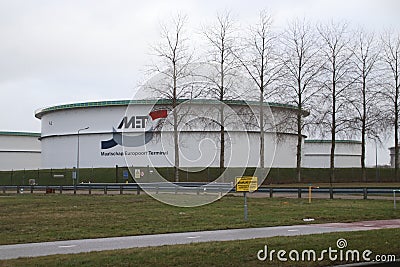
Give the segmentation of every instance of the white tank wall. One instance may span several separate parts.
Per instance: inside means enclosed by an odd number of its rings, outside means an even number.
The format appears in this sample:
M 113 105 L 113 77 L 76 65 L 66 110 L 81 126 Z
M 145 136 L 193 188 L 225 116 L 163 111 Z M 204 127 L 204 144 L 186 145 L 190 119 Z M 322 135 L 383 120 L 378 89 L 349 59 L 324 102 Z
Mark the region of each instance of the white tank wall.
M 296 167 L 296 157 L 297 139 L 297 135 L 293 134 L 277 134 L 278 140 L 276 144 L 275 157 L 272 167 L 287 168 L 292 168 Z M 265 152 L 266 158 L 270 152 L 268 148 L 268 143 L 266 145 Z M 270 142 L 270 147 L 273 144 Z M 257 142 L 257 146 L 260 144 Z M 303 142 L 304 144 L 304 139 Z
M 108 149 L 101 149 L 101 141 L 112 139 L 112 128 L 117 128 L 126 111 L 126 106 L 109 106 L 68 109 L 46 112 L 41 115 L 42 133 L 42 168 L 70 168 L 77 165 L 77 131 L 82 128 L 89 127 L 89 129 L 80 132 L 80 167 L 85 168 L 96 167 L 133 166 L 173 166 L 174 152 L 171 133 L 164 133 L 163 143 L 156 137 L 143 147 L 123 147 L 119 145 Z M 219 145 L 218 140 L 219 132 L 209 132 L 206 136 L 197 129 L 191 129 L 197 131 L 187 132 L 181 132 L 182 141 L 180 147 L 181 151 L 180 160 L 180 167 L 190 167 L 219 166 Z M 248 133 L 234 129 L 236 125 L 231 125 L 232 129 L 228 129 L 232 139 L 232 144 L 227 143 L 225 155 L 226 166 L 236 167 L 243 166 L 257 166 L 259 158 L 259 135 L 256 131 Z M 265 146 L 266 166 L 272 162 L 272 167 L 296 167 L 296 136 L 291 134 L 280 134 L 274 159 L 272 153 L 274 141 L 273 135 L 266 133 L 265 137 L 266 142 Z M 151 110 L 153 105 L 147 104 L 139 104 L 132 107 L 129 113 L 146 116 Z M 139 152 L 148 154 L 128 157 L 128 163 L 122 155 L 125 151 L 129 153 Z M 167 155 L 149 155 L 148 151 L 167 152 Z M 232 146 L 235 153 L 234 157 L 230 157 Z M 202 104 L 200 107 L 206 110 L 209 108 Z M 249 147 L 247 143 L 247 135 L 249 139 Z M 132 129 L 139 131 L 143 129 Z
M 395 147 L 391 147 L 389 148 L 390 154 L 390 166 L 391 168 L 395 168 Z
M 110 149 L 101 149 L 100 144 L 101 141 L 110 139 L 111 134 L 80 134 L 80 158 L 79 163 L 81 168 L 100 167 L 112 167 L 116 165 L 123 166 L 173 166 L 174 158 L 174 149 L 172 141 L 172 133 L 164 133 L 166 141 L 160 142 L 152 141 L 142 147 L 123 147 L 118 145 Z M 181 133 L 182 140 L 180 144 L 180 167 L 202 167 L 206 166 L 219 167 L 219 150 L 211 140 L 218 138 L 219 133 L 210 133 L 205 140 L 202 133 Z M 42 139 L 42 168 L 71 168 L 77 166 L 77 135 L 69 135 Z M 225 158 L 226 165 L 231 167 L 252 166 L 257 166 L 259 157 L 259 135 L 251 132 L 248 136 L 250 151 L 247 145 L 247 136 L 242 132 L 230 133 L 232 144 L 226 145 Z M 289 135 L 285 137 L 285 142 L 279 143 L 276 148 L 275 158 L 270 150 L 274 145 L 272 139 L 266 133 L 265 158 L 266 166 L 272 163 L 272 167 L 294 167 L 296 163 L 295 150 L 297 139 L 295 135 Z M 150 155 L 149 151 L 156 152 L 167 152 L 167 155 Z M 231 157 L 232 146 L 236 154 Z M 134 156 L 132 153 L 140 154 Z M 125 153 L 130 154 L 124 157 Z
M 14 170 L 31 169 L 35 169 L 40 168 L 41 164 L 41 160 L 40 149 L 41 151 L 40 142 L 37 136 L 10 135 L 2 134 L 0 137 L 0 170 Z
M 331 142 L 305 142 L 304 146 L 304 150 L 303 167 L 310 168 L 330 168 L 330 156 Z M 338 168 L 352 168 L 350 167 L 361 168 L 361 144 L 353 141 L 347 142 L 340 141 L 336 143 L 335 152 L 335 167 Z

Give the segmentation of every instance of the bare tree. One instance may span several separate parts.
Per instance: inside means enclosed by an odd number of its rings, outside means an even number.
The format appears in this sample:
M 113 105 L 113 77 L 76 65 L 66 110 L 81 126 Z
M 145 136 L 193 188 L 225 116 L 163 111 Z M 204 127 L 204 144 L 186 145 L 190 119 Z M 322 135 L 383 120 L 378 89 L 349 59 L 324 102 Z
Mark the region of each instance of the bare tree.
M 361 135 L 361 159 L 362 179 L 365 183 L 367 181 L 365 165 L 366 149 L 366 140 L 367 138 L 379 141 L 379 134 L 385 129 L 383 116 L 382 115 L 381 97 L 377 89 L 379 85 L 377 80 L 379 73 L 378 65 L 379 61 L 379 50 L 375 42 L 374 34 L 365 32 L 364 30 L 360 30 L 355 36 L 355 45 L 352 50 L 353 56 L 353 65 L 355 68 L 355 73 L 356 81 L 353 87 L 354 89 L 353 93 L 349 93 L 349 100 L 355 111 L 355 116 L 353 120 L 350 120 L 350 127 Z
M 171 100 L 173 134 L 174 152 L 174 177 L 175 181 L 179 181 L 179 137 L 178 128 L 179 124 L 182 120 L 178 105 L 181 98 L 194 98 L 193 83 L 189 82 L 192 75 L 191 65 L 193 58 L 193 52 L 189 51 L 188 40 L 185 35 L 184 28 L 187 21 L 187 17 L 179 14 L 172 19 L 169 25 L 161 25 L 161 42 L 151 48 L 158 60 L 151 68 L 151 72 L 160 76 L 156 83 L 152 84 L 150 89 L 159 97 L 165 98 Z
M 221 102 L 235 98 L 237 95 L 237 86 L 238 66 L 237 61 L 233 54 L 237 47 L 236 42 L 237 37 L 235 23 L 229 12 L 225 12 L 225 13 L 217 15 L 217 19 L 216 24 L 203 28 L 203 35 L 207 41 L 209 48 L 207 52 L 208 58 L 207 66 L 211 67 L 211 72 L 206 73 L 203 77 L 209 85 L 207 96 L 216 99 Z M 219 124 L 220 138 L 220 159 L 219 157 L 220 170 L 225 169 L 225 125 L 224 104 L 219 105 L 219 119 L 213 122 Z
M 395 158 L 394 162 L 395 170 L 395 179 L 398 180 L 399 178 L 398 174 L 399 164 L 399 129 L 400 95 L 400 34 L 398 33 L 395 34 L 388 32 L 381 37 L 383 50 L 382 59 L 385 65 L 385 71 L 387 74 L 387 82 L 384 88 L 384 93 L 390 103 L 388 118 L 393 126 L 394 130 L 394 136 Z
M 313 29 L 309 23 L 303 20 L 295 20 L 289 24 L 288 28 L 284 35 L 283 41 L 284 51 L 283 61 L 284 67 L 284 80 L 283 85 L 287 91 L 287 95 L 289 102 L 295 105 L 297 109 L 295 121 L 297 138 L 296 163 L 296 177 L 298 182 L 301 182 L 302 141 L 304 128 L 306 124 L 303 118 L 305 109 L 309 109 L 312 104 L 313 99 L 320 90 L 317 81 L 322 69 L 322 64 L 319 55 L 319 47 L 317 41 L 317 37 L 314 33 Z
M 259 113 L 259 121 L 258 126 L 260 130 L 260 146 L 259 150 L 260 160 L 260 168 L 265 168 L 265 124 L 267 124 L 264 119 L 265 111 L 265 101 L 269 101 L 279 93 L 278 86 L 274 86 L 282 74 L 282 65 L 279 61 L 279 56 L 277 52 L 277 37 L 272 31 L 272 17 L 264 10 L 260 12 L 258 23 L 252 27 L 250 27 L 250 31 L 245 41 L 243 53 L 239 56 L 236 56 L 258 89 Z
M 326 95 L 326 100 L 328 104 L 328 108 L 325 113 L 323 119 L 323 125 L 330 131 L 331 137 L 330 166 L 330 181 L 335 182 L 335 155 L 336 137 L 338 133 L 343 133 L 348 125 L 348 118 L 349 106 L 346 101 L 347 93 L 355 80 L 352 75 L 353 67 L 351 63 L 352 52 L 351 54 L 350 39 L 348 33 L 348 27 L 346 23 L 333 23 L 318 26 L 318 30 L 323 42 L 323 59 L 326 63 L 324 66 L 324 77 L 323 84 Z

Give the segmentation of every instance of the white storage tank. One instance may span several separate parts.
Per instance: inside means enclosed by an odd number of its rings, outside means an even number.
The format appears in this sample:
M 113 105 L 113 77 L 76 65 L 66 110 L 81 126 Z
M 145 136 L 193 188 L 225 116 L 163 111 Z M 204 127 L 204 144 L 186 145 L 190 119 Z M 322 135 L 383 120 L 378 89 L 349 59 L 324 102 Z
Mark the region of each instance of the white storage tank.
M 330 160 L 331 140 L 305 140 L 304 149 L 304 158 L 302 166 L 306 168 L 330 168 Z M 354 140 L 336 140 L 335 153 L 335 168 L 361 168 L 361 142 Z
M 174 151 L 171 127 L 165 124 L 166 129 L 162 137 L 152 136 L 149 129 L 153 123 L 165 115 L 170 116 L 171 100 L 130 100 L 77 103 L 55 106 L 38 110 L 35 115 L 41 122 L 42 164 L 42 168 L 71 168 L 77 166 L 78 150 L 78 136 L 79 138 L 79 164 L 81 168 L 127 166 L 141 166 L 172 167 L 174 162 Z M 185 113 L 190 114 L 194 113 L 193 121 L 187 122 L 180 131 L 180 167 L 219 167 L 219 127 L 213 126 L 200 118 L 208 116 L 208 122 L 213 121 L 209 118 L 217 115 L 214 111 L 219 104 L 212 100 L 206 99 L 191 100 L 191 108 Z M 267 110 L 265 115 L 276 120 L 285 120 L 286 129 L 277 131 L 272 127 L 267 129 L 265 135 L 265 157 L 266 166 L 291 168 L 296 166 L 296 152 L 297 137 L 293 132 L 295 120 L 289 120 L 288 115 L 295 119 L 296 108 L 289 105 L 273 103 L 269 104 L 263 103 Z M 230 118 L 226 110 L 226 132 L 227 140 L 225 158 L 226 166 L 233 167 L 255 167 L 259 165 L 259 129 L 253 125 L 251 119 L 247 119 L 240 115 L 242 119 Z M 227 108 L 239 114 L 251 113 L 250 109 L 258 110 L 259 102 L 239 101 L 225 101 Z M 242 124 L 246 124 L 246 129 L 241 128 Z M 159 129 L 153 129 L 156 133 Z
M 0 170 L 12 170 L 35 169 L 40 168 L 41 164 L 41 144 L 39 140 L 40 136 L 40 133 L 22 132 L 12 132 L 0 131 Z

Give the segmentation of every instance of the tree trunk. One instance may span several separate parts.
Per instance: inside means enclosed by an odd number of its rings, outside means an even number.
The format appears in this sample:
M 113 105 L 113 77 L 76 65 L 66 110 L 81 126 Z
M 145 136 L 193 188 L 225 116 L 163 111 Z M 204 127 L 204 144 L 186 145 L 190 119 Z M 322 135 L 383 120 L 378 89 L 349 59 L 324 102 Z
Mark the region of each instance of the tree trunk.
M 224 109 L 223 104 L 221 104 L 220 113 L 220 171 L 221 173 L 224 169 L 225 165 L 224 157 L 225 159 L 225 136 L 224 117 Z
M 225 92 L 224 91 L 224 82 L 225 74 L 224 69 L 225 55 L 224 40 L 223 38 L 221 42 L 222 46 L 221 51 L 220 72 L 221 78 L 220 82 L 220 86 L 219 99 L 221 103 L 220 108 L 220 175 L 223 171 L 225 166 L 225 160 L 224 162 L 225 154 L 225 137 L 224 120 L 225 122 L 224 113 L 224 108 L 223 104 Z
M 330 183 L 335 182 L 335 161 L 334 163 L 335 157 L 334 159 L 335 151 L 335 144 L 336 146 L 335 139 L 335 135 L 334 131 L 335 131 L 332 127 L 331 136 L 331 143 L 330 160 Z
M 399 157 L 398 135 L 399 121 L 399 116 L 398 118 L 399 113 L 398 106 L 400 85 L 399 82 L 399 71 L 398 66 L 399 66 L 398 62 L 399 58 L 398 59 L 398 54 L 396 54 L 396 64 L 395 71 L 396 75 L 395 79 L 396 93 L 396 107 L 395 112 L 396 110 L 395 117 L 395 163 L 396 161 L 395 167 L 396 165 L 395 172 L 395 181 L 400 181 L 399 177 L 398 177 Z
M 330 183 L 335 182 L 335 151 L 336 139 L 335 141 L 336 135 L 336 94 L 335 85 L 333 85 L 333 90 L 332 97 L 333 95 L 332 106 L 332 119 L 331 138 L 331 142 L 330 161 Z
M 362 180 L 363 182 L 367 182 L 366 170 L 365 165 L 365 156 L 366 136 L 366 90 L 366 81 L 364 77 L 363 79 L 363 89 L 362 87 L 363 105 L 362 124 L 362 134 L 361 132 L 362 142 L 361 161 L 362 176 Z
M 174 138 L 174 172 L 175 182 L 179 182 L 179 144 L 178 146 L 179 139 L 178 132 L 177 117 L 177 113 L 175 107 L 173 111 L 174 127 L 174 134 L 173 132 Z
M 394 119 L 395 137 L 395 158 L 394 162 L 395 174 L 395 181 L 398 181 L 398 175 L 399 159 L 399 155 L 398 138 L 398 125 L 399 121 L 398 114 L 398 89 L 396 90 L 395 101 L 395 114 Z
M 366 151 L 365 148 L 366 144 L 365 131 L 365 119 L 363 119 L 362 126 L 362 141 L 361 160 L 362 179 L 363 182 L 367 182 L 366 170 L 365 165 L 365 155 Z
M 300 184 L 301 180 L 301 162 L 302 142 L 302 133 L 301 129 L 302 124 L 301 111 L 301 104 L 298 108 L 297 117 L 297 144 L 296 163 L 296 174 L 297 180 Z
M 177 63 L 173 62 L 173 97 L 172 101 L 173 115 L 173 129 L 174 149 L 174 174 L 175 182 L 179 182 L 179 145 L 178 126 L 178 116 L 176 108 L 177 106 L 177 79 L 176 68 L 176 64 Z
M 260 121 L 260 168 L 264 169 L 265 167 L 265 145 L 264 126 L 264 117 L 263 98 L 263 93 L 261 90 L 260 95 L 259 103 Z
M 302 93 L 301 89 L 302 89 L 300 80 L 297 81 L 298 91 L 298 100 L 297 121 L 297 142 L 296 163 L 296 172 L 297 182 L 301 182 L 301 158 L 302 146 L 302 119 L 301 115 L 302 109 Z M 301 69 L 299 66 L 299 73 L 301 73 Z
M 264 99 L 264 70 L 265 64 L 264 60 L 265 60 L 264 56 L 265 46 L 265 38 L 262 38 L 262 52 L 261 57 L 260 88 L 259 86 L 260 92 L 259 100 L 260 124 L 260 167 L 264 172 L 265 164 L 265 149 L 264 118 L 264 109 L 263 105 Z

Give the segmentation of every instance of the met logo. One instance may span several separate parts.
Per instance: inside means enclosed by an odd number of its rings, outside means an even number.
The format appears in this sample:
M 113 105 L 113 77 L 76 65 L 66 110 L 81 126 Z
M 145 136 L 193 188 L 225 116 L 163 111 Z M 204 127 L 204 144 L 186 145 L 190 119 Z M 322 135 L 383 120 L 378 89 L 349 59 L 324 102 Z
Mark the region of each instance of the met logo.
M 130 128 L 145 128 L 148 117 L 146 116 L 132 116 L 128 121 L 128 117 L 126 116 L 124 116 L 118 127 L 118 129 L 125 128 L 125 129 Z
M 113 128 L 112 134 L 112 138 L 108 140 L 101 141 L 101 149 L 109 149 L 118 145 L 126 147 L 139 147 L 145 145 L 153 139 L 154 131 L 155 127 L 164 119 L 167 117 L 167 110 L 155 110 L 150 112 L 148 116 L 133 116 L 129 118 L 125 115 L 118 126 L 118 129 L 122 129 L 133 128 L 145 129 L 144 131 L 141 131 L 137 134 L 133 136 L 131 135 L 123 135 L 123 131 L 118 132 Z M 149 123 L 149 127 L 145 130 L 147 123 Z

